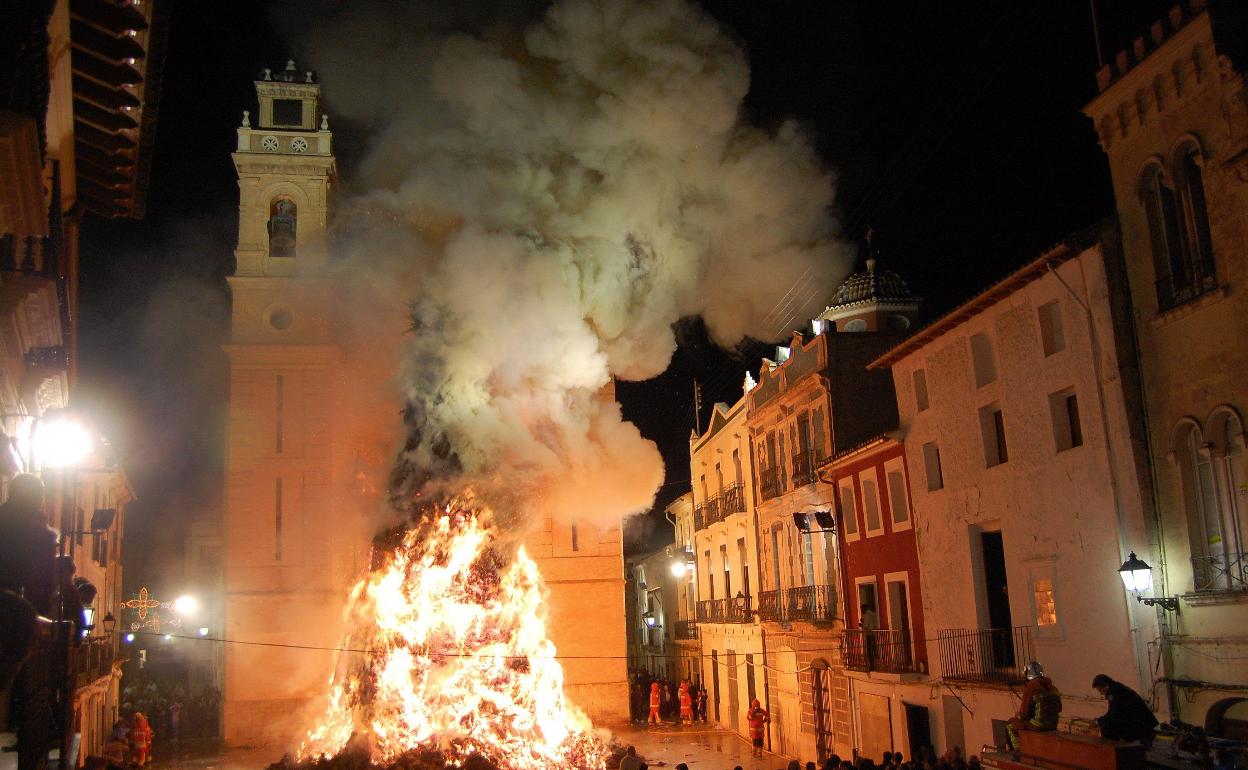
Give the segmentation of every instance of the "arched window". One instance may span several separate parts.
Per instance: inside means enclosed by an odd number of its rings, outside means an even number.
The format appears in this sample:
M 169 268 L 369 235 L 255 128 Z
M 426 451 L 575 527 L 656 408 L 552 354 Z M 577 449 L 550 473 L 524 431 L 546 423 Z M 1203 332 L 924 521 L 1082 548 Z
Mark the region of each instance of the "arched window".
M 1186 278 L 1177 197 L 1168 177 L 1159 163 L 1151 163 L 1145 169 L 1141 182 L 1140 194 L 1145 209 L 1149 230 L 1156 280 L 1156 288 L 1160 310 L 1165 310 L 1175 306 L 1179 287 L 1186 284 Z
M 1248 507 L 1243 499 L 1248 495 L 1248 454 L 1245 450 L 1245 438 L 1242 418 L 1230 408 L 1224 407 L 1216 411 L 1210 422 L 1211 447 L 1210 452 L 1217 489 L 1218 510 L 1221 516 L 1221 542 L 1216 554 L 1223 560 L 1216 575 L 1213 587 L 1228 590 L 1248 590 L 1248 559 L 1245 554 L 1248 549 Z
M 293 258 L 295 254 L 297 226 L 297 206 L 290 198 L 280 197 L 273 200 L 270 207 L 270 216 L 268 224 L 269 248 L 269 256 L 280 258 Z
M 1176 154 L 1174 169 L 1181 194 L 1186 246 L 1192 291 L 1199 294 L 1215 287 L 1214 261 L 1203 180 L 1203 156 L 1198 145 L 1193 140 L 1182 143 Z
M 1225 571 L 1226 559 L 1223 519 L 1210 444 L 1206 443 L 1200 427 L 1194 423 L 1186 423 L 1176 433 L 1174 449 L 1181 478 L 1184 507 L 1186 511 L 1194 577 L 1195 590 L 1216 590 L 1221 587 L 1218 577 Z

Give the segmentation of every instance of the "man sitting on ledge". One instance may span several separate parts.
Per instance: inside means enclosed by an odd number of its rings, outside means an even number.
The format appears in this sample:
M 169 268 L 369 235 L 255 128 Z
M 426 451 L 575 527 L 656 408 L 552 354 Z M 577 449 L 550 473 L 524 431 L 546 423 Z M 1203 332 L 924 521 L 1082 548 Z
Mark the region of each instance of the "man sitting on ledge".
M 1097 674 L 1091 685 L 1106 698 L 1109 704 L 1108 712 L 1097 719 L 1102 737 L 1113 740 L 1140 741 L 1151 746 L 1158 721 L 1144 700 L 1132 689 L 1104 674 Z
M 1022 696 L 1022 702 L 1017 713 L 1007 724 L 1008 749 L 1015 753 L 1020 750 L 1019 733 L 1024 730 L 1031 731 L 1052 731 L 1056 729 L 1062 706 L 1060 693 L 1049 678 L 1045 676 L 1041 665 L 1036 661 L 1031 661 L 1026 665 L 1025 672 L 1028 681 Z

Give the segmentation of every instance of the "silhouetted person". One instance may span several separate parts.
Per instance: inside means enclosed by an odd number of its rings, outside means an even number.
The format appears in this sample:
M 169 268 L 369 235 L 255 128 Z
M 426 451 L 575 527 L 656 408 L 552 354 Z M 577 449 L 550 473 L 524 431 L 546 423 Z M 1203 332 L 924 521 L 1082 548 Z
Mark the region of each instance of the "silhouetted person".
M 52 614 L 54 588 L 56 584 L 56 562 L 57 532 L 47 525 L 43 514 L 44 486 L 37 476 L 20 473 L 10 481 L 8 498 L 0 508 L 0 589 L 22 598 L 27 605 L 45 619 Z M 42 770 L 46 765 L 48 747 L 51 739 L 53 682 L 50 652 L 46 644 L 37 643 L 28 646 L 14 683 L 15 718 L 18 728 L 18 770 Z M 29 641 L 29 621 L 18 634 Z
M 1144 700 L 1132 689 L 1104 674 L 1097 674 L 1091 685 L 1107 699 L 1109 707 L 1105 715 L 1097 719 L 1102 737 L 1115 740 L 1138 741 L 1151 745 L 1158 721 Z

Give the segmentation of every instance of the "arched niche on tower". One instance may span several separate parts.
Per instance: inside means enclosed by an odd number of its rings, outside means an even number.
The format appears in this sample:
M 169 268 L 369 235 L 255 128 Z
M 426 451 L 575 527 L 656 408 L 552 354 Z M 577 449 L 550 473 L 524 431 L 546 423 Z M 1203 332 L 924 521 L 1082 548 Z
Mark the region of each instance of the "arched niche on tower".
M 263 272 L 268 275 L 289 275 L 320 267 L 323 261 L 316 246 L 319 239 L 321 219 L 306 189 L 293 181 L 281 180 L 262 187 L 257 196 L 257 215 L 263 222 L 262 238 L 265 250 Z

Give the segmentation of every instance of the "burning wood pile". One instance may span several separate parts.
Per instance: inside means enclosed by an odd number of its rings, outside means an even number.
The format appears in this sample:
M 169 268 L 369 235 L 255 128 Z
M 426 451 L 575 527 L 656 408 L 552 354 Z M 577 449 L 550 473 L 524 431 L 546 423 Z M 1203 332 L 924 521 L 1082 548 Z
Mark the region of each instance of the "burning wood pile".
M 428 505 L 420 519 L 352 590 L 347 611 L 348 638 L 330 683 L 328 709 L 296 753 L 299 766 L 352 770 L 370 764 L 398 768 L 417 768 L 450 766 L 534 770 L 553 766 L 595 768 L 605 767 L 609 749 L 595 736 L 589 718 L 564 698 L 562 669 L 546 633 L 540 573 L 523 546 L 511 548 L 501 541 L 494 515 L 468 492 L 443 504 Z

